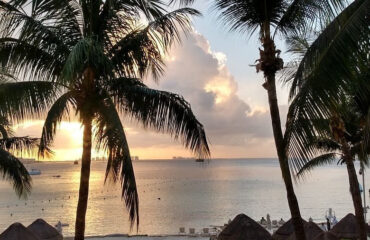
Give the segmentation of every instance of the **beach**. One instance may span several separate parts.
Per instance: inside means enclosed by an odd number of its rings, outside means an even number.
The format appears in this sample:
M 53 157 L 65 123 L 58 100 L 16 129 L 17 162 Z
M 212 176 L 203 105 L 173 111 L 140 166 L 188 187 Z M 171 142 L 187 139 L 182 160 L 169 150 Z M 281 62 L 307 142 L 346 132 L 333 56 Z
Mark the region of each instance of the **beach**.
M 290 215 L 286 199 L 286 195 L 277 159 L 220 159 L 198 164 L 193 160 L 134 161 L 134 166 L 140 198 L 140 225 L 138 231 L 134 228 L 130 230 L 127 213 L 121 200 L 119 187 L 112 184 L 104 185 L 105 162 L 93 162 L 92 167 L 86 229 L 86 236 L 104 236 L 114 234 L 148 235 L 153 236 L 179 234 L 179 227 L 184 227 L 187 234 L 192 227 L 197 234 L 204 228 L 223 225 L 241 212 L 258 221 L 269 212 L 271 219 L 289 219 Z M 17 198 L 8 182 L 0 181 L 0 230 L 1 232 L 14 222 L 20 222 L 26 226 L 39 217 L 54 225 L 59 221 L 69 225 L 63 228 L 63 236 L 73 237 L 79 183 L 80 165 L 75 165 L 71 162 L 46 162 L 44 163 L 26 164 L 27 168 L 36 168 L 41 170 L 43 174 L 33 177 L 33 188 L 31 196 L 26 200 Z M 323 222 L 327 209 L 332 208 L 339 219 L 353 211 L 345 166 L 333 165 L 316 169 L 305 181 L 301 181 L 295 187 L 300 202 L 302 215 L 306 219 L 312 217 L 315 222 Z M 122 236 L 114 239 L 125 239 L 128 237 Z M 370 184 L 366 177 L 366 186 Z M 165 238 L 173 239 L 169 235 Z
M 133 236 L 121 235 L 117 235 L 111 236 L 113 235 L 109 235 L 107 236 L 100 236 L 86 237 L 86 239 L 97 240 L 150 240 L 199 240 L 209 240 L 209 237 L 189 236 L 174 235 L 160 236 Z M 75 238 L 71 237 L 66 237 L 68 238 L 64 238 L 64 240 L 72 240 Z

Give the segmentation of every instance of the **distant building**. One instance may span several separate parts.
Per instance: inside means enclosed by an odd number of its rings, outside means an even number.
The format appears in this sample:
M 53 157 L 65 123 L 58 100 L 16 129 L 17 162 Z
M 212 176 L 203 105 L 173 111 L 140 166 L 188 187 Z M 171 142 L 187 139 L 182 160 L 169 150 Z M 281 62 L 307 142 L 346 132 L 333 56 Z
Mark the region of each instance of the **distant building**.
M 185 157 L 179 156 L 175 156 L 171 158 L 174 160 L 194 160 L 194 158 L 192 157 Z

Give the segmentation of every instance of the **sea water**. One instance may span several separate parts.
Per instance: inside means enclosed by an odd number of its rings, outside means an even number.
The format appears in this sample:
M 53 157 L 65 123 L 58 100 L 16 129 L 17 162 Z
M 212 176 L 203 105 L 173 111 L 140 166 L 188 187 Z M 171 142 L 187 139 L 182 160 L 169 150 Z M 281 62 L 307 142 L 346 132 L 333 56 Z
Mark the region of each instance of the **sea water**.
M 256 220 L 269 213 L 272 219 L 289 219 L 289 210 L 278 161 L 274 159 L 218 159 L 203 163 L 197 163 L 191 160 L 167 160 L 137 161 L 133 163 L 137 182 L 140 202 L 140 221 L 139 230 L 131 229 L 124 203 L 121 199 L 120 184 L 104 183 L 106 162 L 92 162 L 90 181 L 90 191 L 86 221 L 86 236 L 118 233 L 143 234 L 177 234 L 180 227 L 194 228 L 199 232 L 201 228 L 222 225 L 240 213 L 244 213 Z M 34 168 L 41 169 L 42 175 L 33 176 L 33 186 L 31 195 L 26 199 L 18 199 L 9 183 L 0 180 L 0 233 L 14 222 L 20 222 L 27 226 L 39 217 L 54 225 L 59 221 L 70 225 L 63 228 L 63 235 L 73 236 L 80 176 L 80 165 L 67 162 L 43 162 L 25 165 L 29 169 Z M 338 219 L 353 211 L 346 168 L 340 165 L 317 168 L 303 180 L 298 181 L 294 186 L 300 205 L 302 216 L 307 219 L 311 217 L 317 221 L 323 221 L 328 208 L 333 208 Z M 367 203 L 369 195 L 365 188 Z M 364 185 L 369 186 L 369 178 Z

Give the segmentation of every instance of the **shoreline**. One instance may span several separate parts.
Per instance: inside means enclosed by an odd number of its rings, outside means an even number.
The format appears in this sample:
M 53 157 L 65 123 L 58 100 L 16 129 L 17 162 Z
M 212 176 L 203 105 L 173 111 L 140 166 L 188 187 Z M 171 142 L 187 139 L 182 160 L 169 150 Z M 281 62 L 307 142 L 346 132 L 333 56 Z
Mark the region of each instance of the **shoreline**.
M 114 240 L 127 239 L 134 239 L 138 240 L 149 239 L 167 239 L 169 240 L 174 239 L 178 240 L 195 239 L 203 239 L 201 240 L 209 239 L 214 235 L 210 234 L 206 234 L 208 235 L 202 234 L 193 234 L 195 235 L 187 234 L 175 234 L 151 235 L 147 234 L 139 235 L 119 234 L 110 234 L 108 235 L 87 236 L 86 235 L 85 239 L 106 240 L 110 240 L 110 239 Z M 65 240 L 72 240 L 75 238 L 71 236 L 67 237 L 62 238 Z

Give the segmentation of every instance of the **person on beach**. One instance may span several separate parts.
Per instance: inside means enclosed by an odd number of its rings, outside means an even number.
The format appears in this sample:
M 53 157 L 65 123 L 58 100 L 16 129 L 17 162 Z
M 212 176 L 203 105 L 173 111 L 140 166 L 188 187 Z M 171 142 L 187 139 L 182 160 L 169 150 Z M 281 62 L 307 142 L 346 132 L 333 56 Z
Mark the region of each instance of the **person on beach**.
M 331 228 L 329 218 L 326 218 L 327 222 L 327 231 L 330 231 Z

